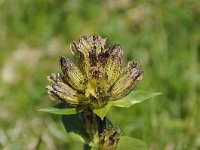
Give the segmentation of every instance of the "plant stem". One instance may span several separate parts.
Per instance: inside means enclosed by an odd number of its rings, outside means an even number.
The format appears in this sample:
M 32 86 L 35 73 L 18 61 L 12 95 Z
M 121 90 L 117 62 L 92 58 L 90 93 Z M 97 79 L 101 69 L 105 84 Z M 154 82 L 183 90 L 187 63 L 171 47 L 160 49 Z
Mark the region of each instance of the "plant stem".
M 106 118 L 103 119 L 105 120 L 101 120 L 101 118 L 94 113 L 89 107 L 88 109 L 87 109 L 83 111 L 83 115 L 84 125 L 87 133 L 94 144 L 94 145 L 98 147 L 99 145 L 100 135 L 106 127 Z

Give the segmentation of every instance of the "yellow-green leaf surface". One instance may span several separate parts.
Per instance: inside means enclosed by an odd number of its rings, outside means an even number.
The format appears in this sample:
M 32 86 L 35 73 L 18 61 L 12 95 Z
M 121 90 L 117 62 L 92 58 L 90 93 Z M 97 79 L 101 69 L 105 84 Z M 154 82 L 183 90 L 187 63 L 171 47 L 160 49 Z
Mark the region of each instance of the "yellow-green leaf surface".
M 93 109 L 94 113 L 97 114 L 103 121 L 103 119 L 106 115 L 110 109 L 112 105 L 112 102 L 109 102 L 107 105 L 102 108 L 97 109 Z
M 40 109 L 38 111 L 50 113 L 61 115 L 66 115 L 75 114 L 81 112 L 86 108 L 84 107 L 75 107 L 65 106 L 65 105 L 61 103 L 59 104 L 58 104 L 54 106 L 46 108 Z
M 115 106 L 122 107 L 127 107 L 127 108 L 133 105 L 138 103 L 143 102 L 143 101 L 156 96 L 162 94 L 160 93 L 156 93 L 148 92 L 140 90 L 135 90 L 137 91 L 133 91 L 123 98 L 115 101 L 113 101 L 113 105 Z
M 91 150 L 98 150 L 98 148 L 94 147 L 92 147 Z
M 82 143 L 86 143 L 85 142 L 84 138 L 80 136 L 80 135 L 73 132 L 71 132 L 67 134 L 74 140 Z
M 121 137 L 117 146 L 116 150 L 147 150 L 146 144 L 142 141 L 138 139 L 133 138 L 126 136 L 121 136 Z

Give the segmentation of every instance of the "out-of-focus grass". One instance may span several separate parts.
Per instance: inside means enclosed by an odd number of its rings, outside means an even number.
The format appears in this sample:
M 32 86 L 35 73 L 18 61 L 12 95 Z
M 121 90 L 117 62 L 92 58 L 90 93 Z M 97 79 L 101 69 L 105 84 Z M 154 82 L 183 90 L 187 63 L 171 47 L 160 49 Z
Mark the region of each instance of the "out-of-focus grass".
M 144 80 L 138 84 L 136 88 L 151 91 L 161 92 L 164 94 L 150 101 L 134 106 L 129 109 L 117 109 L 113 108 L 110 112 L 109 116 L 113 122 L 121 128 L 123 133 L 143 140 L 149 145 L 149 149 L 181 150 L 186 149 L 190 150 L 200 148 L 200 111 L 199 107 L 200 103 L 200 31 L 200 2 L 196 0 L 150 0 L 135 1 L 127 0 L 106 0 L 102 1 L 98 0 L 73 0 L 61 1 L 51 0 L 47 1 L 41 0 L 0 0 L 0 93 L 0 146 L 6 150 L 14 149 L 47 149 L 51 150 L 58 149 L 68 149 L 73 150 L 82 149 L 82 145 L 71 140 L 65 132 L 58 116 L 37 112 L 37 109 L 42 108 L 51 104 L 44 88 L 47 84 L 46 76 L 52 72 L 59 72 L 58 59 L 60 55 L 66 55 L 70 57 L 69 48 L 69 43 L 74 40 L 77 40 L 80 36 L 95 33 L 108 37 L 109 43 L 120 43 L 124 49 L 125 53 L 125 62 L 134 58 L 139 59 L 144 71 Z

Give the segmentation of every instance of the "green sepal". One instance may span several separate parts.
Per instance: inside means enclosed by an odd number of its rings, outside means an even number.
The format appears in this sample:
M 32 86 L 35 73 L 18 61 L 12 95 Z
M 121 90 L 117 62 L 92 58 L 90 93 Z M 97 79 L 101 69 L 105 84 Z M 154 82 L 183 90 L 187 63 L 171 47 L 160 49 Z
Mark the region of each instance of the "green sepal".
M 139 90 L 134 90 L 126 96 L 118 100 L 113 101 L 113 106 L 122 107 L 128 107 L 126 108 L 130 107 L 135 104 L 140 103 L 146 100 L 154 97 L 161 94 L 162 93 L 155 93 Z

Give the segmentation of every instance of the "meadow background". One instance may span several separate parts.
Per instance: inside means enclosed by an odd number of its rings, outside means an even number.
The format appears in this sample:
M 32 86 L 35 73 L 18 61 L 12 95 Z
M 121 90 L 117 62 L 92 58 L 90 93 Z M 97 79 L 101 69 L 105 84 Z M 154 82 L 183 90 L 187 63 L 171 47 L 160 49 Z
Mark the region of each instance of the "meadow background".
M 109 115 L 114 124 L 120 127 L 124 135 L 128 135 L 143 140 L 148 144 L 149 150 L 200 150 L 200 1 L 196 0 L 0 0 L 0 149 L 7 150 L 82 150 L 82 144 L 75 142 L 67 135 L 61 122 L 59 116 L 38 112 L 37 110 L 53 104 L 45 91 L 45 87 L 48 83 L 46 76 L 53 72 L 60 72 L 59 61 L 59 56 L 64 55 L 72 58 L 69 49 L 69 43 L 84 35 L 88 35 L 95 33 L 108 37 L 109 43 L 120 43 L 125 52 L 124 63 L 133 58 L 139 60 L 144 72 L 144 80 L 138 83 L 135 89 L 139 89 L 156 92 L 162 92 L 163 94 L 155 98 L 127 109 L 112 108 Z

